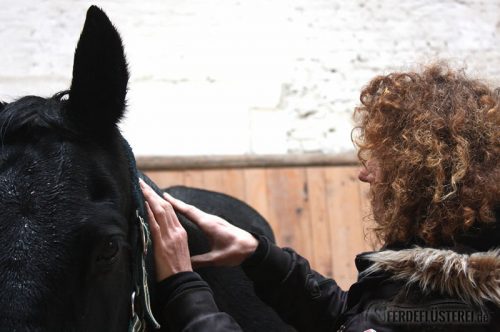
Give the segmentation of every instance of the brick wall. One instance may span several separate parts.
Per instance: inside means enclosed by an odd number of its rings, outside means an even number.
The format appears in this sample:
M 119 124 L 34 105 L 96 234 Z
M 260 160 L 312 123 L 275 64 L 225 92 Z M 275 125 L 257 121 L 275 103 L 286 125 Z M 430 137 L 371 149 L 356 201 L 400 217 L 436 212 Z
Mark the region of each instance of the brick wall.
M 500 2 L 496 0 L 410 0 L 349 1 L 333 0 L 217 0 L 211 1 L 108 0 L 95 2 L 105 10 L 122 34 L 131 70 L 128 116 L 121 126 L 138 154 L 223 154 L 311 152 L 337 153 L 352 150 L 350 135 L 352 110 L 357 103 L 360 88 L 374 75 L 411 67 L 416 63 L 424 63 L 436 58 L 449 59 L 455 66 L 466 67 L 470 74 L 498 82 L 500 67 Z M 7 101 L 26 94 L 50 95 L 69 86 L 73 51 L 90 2 L 58 0 L 1 0 L 0 55 L 0 98 Z

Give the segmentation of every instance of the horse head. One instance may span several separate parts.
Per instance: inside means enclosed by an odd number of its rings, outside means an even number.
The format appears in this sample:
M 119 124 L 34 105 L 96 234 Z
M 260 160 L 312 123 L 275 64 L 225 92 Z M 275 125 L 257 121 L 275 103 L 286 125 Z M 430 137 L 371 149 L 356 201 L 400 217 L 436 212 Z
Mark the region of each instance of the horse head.
M 71 89 L 48 98 L 27 96 L 10 103 L 0 103 L 0 241 L 3 249 L 0 254 L 0 331 L 142 331 L 145 326 L 159 327 L 151 312 L 147 278 L 154 274 L 149 247 L 142 194 L 136 181 L 139 176 L 131 150 L 116 126 L 124 114 L 129 73 L 120 36 L 105 14 L 96 7 L 90 7 L 75 53 Z M 246 331 L 289 331 L 287 327 L 274 312 L 256 297 L 252 283 L 240 268 L 213 269 L 207 268 L 198 271 L 210 285 L 219 308 L 230 313 Z M 223 194 L 185 187 L 173 187 L 166 190 L 178 197 L 211 213 L 222 216 L 237 226 L 274 238 L 269 225 L 257 212 L 243 202 Z M 207 238 L 184 217 L 178 216 L 188 232 L 191 253 L 198 254 L 209 250 Z
M 117 125 L 125 111 L 128 71 L 120 36 L 105 14 L 95 6 L 88 10 L 84 27 L 75 52 L 71 89 L 49 98 L 27 96 L 10 103 L 0 104 L 0 242 L 3 248 L 0 257 L 0 331 L 122 331 L 127 330 L 131 314 L 131 295 L 134 289 L 133 248 L 131 236 L 137 216 L 133 198 L 133 176 L 130 172 L 130 161 Z

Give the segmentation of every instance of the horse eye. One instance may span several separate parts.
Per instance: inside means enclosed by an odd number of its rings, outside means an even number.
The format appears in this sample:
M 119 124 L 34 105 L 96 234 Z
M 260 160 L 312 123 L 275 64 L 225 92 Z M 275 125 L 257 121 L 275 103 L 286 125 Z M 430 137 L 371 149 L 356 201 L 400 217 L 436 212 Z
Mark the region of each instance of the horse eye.
M 99 262 L 108 263 L 118 254 L 119 249 L 119 245 L 117 239 L 110 238 L 105 240 L 101 248 L 98 256 L 97 259 Z

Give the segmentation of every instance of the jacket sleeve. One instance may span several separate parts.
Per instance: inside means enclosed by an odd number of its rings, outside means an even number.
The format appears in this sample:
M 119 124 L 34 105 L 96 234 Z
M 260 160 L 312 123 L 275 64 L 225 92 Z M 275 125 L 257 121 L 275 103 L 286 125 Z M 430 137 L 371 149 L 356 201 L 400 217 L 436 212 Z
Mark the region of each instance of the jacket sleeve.
M 158 295 L 162 300 L 160 304 L 162 309 L 160 322 L 163 328 L 166 326 L 168 331 L 200 332 L 213 331 L 229 332 L 242 331 L 241 328 L 232 317 L 225 313 L 220 311 L 215 303 L 212 292 L 208 284 L 195 272 L 181 272 L 170 277 L 160 282 L 157 286 Z
M 245 261 L 242 266 L 246 274 L 253 280 L 256 293 L 260 298 L 274 308 L 283 320 L 295 327 L 299 331 L 331 331 L 342 311 L 347 298 L 347 292 L 341 290 L 334 280 L 326 278 L 311 269 L 307 260 L 289 248 L 281 249 L 270 242 L 267 238 L 253 234 L 260 240 L 256 252 Z

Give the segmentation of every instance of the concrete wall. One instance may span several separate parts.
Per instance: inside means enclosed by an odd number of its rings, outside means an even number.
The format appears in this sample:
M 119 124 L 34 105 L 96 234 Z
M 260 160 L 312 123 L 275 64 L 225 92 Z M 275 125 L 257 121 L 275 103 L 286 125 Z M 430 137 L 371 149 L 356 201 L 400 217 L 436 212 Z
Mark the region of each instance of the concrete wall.
M 285 153 L 300 152 L 338 153 L 353 150 L 350 138 L 352 110 L 358 102 L 360 88 L 374 75 L 411 67 L 416 63 L 424 63 L 436 58 L 449 59 L 455 66 L 466 67 L 468 72 L 495 82 L 500 75 L 500 0 L 388 0 L 372 1 L 350 0 L 191 0 L 104 0 L 93 2 L 104 9 L 121 32 L 131 70 L 128 114 L 121 127 L 138 155 Z M 69 86 L 73 53 L 89 2 L 61 0 L 0 0 L 0 98 L 7 101 L 26 94 L 50 95 Z

